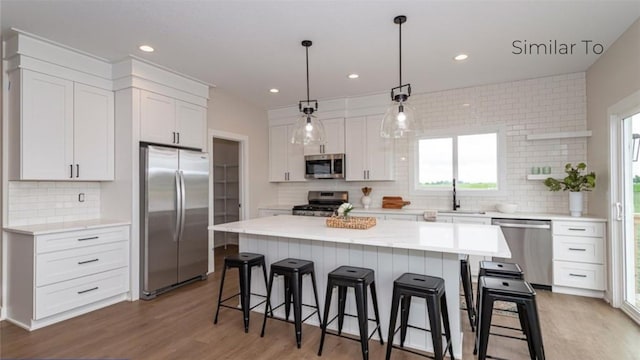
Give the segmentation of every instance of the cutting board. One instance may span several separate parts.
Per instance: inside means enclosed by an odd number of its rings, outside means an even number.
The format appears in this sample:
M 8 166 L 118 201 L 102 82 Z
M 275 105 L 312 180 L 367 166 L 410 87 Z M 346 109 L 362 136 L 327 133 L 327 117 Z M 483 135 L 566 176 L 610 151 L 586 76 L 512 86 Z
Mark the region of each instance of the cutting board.
M 394 196 L 384 196 L 382 200 L 382 208 L 393 209 L 400 209 L 405 206 L 410 204 L 410 201 L 405 201 L 402 197 Z

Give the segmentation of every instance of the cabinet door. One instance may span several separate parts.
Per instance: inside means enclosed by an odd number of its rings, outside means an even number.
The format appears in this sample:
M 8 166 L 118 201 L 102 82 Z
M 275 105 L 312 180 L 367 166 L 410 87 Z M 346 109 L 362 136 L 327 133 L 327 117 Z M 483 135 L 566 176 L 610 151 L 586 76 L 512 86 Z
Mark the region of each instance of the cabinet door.
M 21 96 L 20 153 L 21 158 L 20 169 L 20 180 L 67 180 L 71 178 L 71 171 L 70 167 L 73 163 L 73 81 L 66 80 L 22 69 Z
M 345 151 L 346 173 L 346 181 L 360 181 L 365 180 L 366 162 L 367 153 L 366 152 L 366 117 L 354 117 L 346 120 L 345 127 Z
M 367 174 L 367 180 L 394 180 L 393 165 L 393 140 L 380 137 L 381 124 L 383 119 L 383 115 L 376 116 L 367 116 L 366 142 L 367 142 L 366 160 L 368 173 Z
M 302 145 L 296 144 L 292 144 L 290 140 L 293 135 L 294 125 L 287 125 L 287 136 L 285 140 L 287 147 L 287 170 L 289 175 L 288 178 L 289 181 L 305 181 L 305 171 L 304 150 Z
M 279 126 L 271 126 L 269 129 L 269 181 L 274 182 L 287 181 L 287 166 L 288 144 L 289 142 L 287 125 L 281 125 Z
M 325 154 L 340 154 L 345 152 L 345 137 L 344 118 L 335 118 L 331 119 L 327 119 L 321 120 L 325 130 L 327 143 L 324 145 L 308 145 L 304 147 L 304 155 Z
M 177 144 L 181 146 L 206 150 L 205 141 L 207 135 L 206 116 L 206 109 L 202 107 L 177 100 L 176 101 L 176 130 L 178 134 L 177 140 Z
M 141 130 L 140 140 L 155 143 L 175 145 L 176 141 L 176 128 L 175 130 L 176 119 L 175 100 L 169 97 L 145 91 L 141 91 L 141 111 L 140 115 L 141 119 Z
M 74 87 L 74 179 L 87 180 L 113 180 L 114 175 L 114 93 L 110 91 L 76 83 Z

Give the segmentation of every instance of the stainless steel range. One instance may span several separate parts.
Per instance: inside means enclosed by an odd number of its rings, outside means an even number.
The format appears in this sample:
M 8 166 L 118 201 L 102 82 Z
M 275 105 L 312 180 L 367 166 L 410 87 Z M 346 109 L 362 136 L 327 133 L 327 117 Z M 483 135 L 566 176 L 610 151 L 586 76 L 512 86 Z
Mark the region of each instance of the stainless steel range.
M 293 207 L 292 212 L 293 215 L 329 217 L 335 212 L 342 203 L 348 202 L 348 191 L 308 191 L 308 199 L 309 203 L 304 205 L 297 205 Z

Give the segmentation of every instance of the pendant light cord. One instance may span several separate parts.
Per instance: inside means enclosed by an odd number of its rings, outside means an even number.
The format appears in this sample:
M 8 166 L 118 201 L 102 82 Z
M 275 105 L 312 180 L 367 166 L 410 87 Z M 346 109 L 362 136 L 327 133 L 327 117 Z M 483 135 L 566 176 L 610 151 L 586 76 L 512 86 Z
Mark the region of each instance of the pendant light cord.
M 401 88 L 402 84 L 402 29 L 401 31 L 402 26 L 402 22 L 400 22 L 399 27 L 399 85 Z
M 306 51 L 306 73 L 307 91 L 307 105 L 308 107 L 310 97 L 309 84 L 309 60 L 308 51 L 309 47 L 307 46 L 305 47 Z

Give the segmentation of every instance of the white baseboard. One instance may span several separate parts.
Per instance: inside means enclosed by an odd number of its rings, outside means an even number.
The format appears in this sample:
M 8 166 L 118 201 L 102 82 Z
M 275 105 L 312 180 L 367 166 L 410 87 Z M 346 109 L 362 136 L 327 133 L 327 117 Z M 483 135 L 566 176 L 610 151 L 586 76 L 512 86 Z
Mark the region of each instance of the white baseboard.
M 557 293 L 572 295 L 583 296 L 604 299 L 604 291 L 592 290 L 567 287 L 559 286 L 552 286 L 552 292 Z

